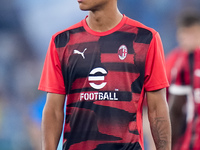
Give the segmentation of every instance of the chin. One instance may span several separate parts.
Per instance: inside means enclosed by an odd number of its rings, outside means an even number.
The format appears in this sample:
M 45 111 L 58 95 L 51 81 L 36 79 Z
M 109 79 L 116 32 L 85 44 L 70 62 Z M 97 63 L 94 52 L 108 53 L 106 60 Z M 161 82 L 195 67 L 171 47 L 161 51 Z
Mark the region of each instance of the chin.
M 87 7 L 82 5 L 83 4 L 79 4 L 79 6 L 80 10 L 84 11 L 88 11 L 90 9 L 88 8 Z
M 83 8 L 80 7 L 80 10 L 85 11 L 89 11 L 89 9 Z
M 80 10 L 85 11 L 89 11 L 94 10 L 94 8 L 91 4 L 90 6 L 85 4 L 79 3 L 79 6 Z

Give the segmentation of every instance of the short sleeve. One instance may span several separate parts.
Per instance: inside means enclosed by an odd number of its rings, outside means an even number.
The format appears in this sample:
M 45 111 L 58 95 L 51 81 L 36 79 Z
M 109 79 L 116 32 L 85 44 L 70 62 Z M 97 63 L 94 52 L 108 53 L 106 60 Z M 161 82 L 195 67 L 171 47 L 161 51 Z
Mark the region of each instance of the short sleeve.
M 164 88 L 169 86 L 169 85 L 166 73 L 165 64 L 164 52 L 162 44 L 160 37 L 158 33 L 157 33 L 155 34 L 154 34 L 153 38 L 150 44 L 146 59 L 145 68 L 145 76 L 144 87 L 146 91 L 152 91 Z
M 52 93 L 62 94 L 66 94 L 65 90 L 64 81 L 62 73 L 61 66 L 58 55 L 55 45 L 53 36 L 50 42 L 48 50 L 46 56 L 45 60 L 41 77 L 38 89 L 44 91 Z

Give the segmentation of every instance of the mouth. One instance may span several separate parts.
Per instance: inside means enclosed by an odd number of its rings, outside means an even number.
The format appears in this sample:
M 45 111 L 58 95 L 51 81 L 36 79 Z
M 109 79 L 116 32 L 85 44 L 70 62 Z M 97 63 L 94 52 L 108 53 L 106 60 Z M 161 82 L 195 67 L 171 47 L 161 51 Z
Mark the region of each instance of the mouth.
M 82 3 L 83 0 L 76 0 L 79 2 L 77 3 Z

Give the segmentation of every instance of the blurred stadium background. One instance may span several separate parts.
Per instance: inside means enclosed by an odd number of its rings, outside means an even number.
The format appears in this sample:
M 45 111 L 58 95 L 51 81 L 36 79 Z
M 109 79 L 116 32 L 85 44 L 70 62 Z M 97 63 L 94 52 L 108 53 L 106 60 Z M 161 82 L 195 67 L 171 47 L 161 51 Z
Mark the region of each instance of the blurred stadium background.
M 36 0 L 32 1 L 26 0 L 0 0 L 0 150 L 40 150 L 40 126 L 42 111 L 45 99 L 45 93 L 37 90 L 45 56 L 51 36 L 56 32 L 62 30 L 83 19 L 88 13 L 80 11 L 76 0 Z M 118 0 L 120 11 L 130 17 L 141 22 L 146 25 L 155 29 L 160 33 L 163 43 L 165 54 L 167 54 L 170 50 L 176 46 L 176 25 L 175 23 L 177 15 L 182 11 L 189 8 L 192 9 L 200 9 L 200 0 Z

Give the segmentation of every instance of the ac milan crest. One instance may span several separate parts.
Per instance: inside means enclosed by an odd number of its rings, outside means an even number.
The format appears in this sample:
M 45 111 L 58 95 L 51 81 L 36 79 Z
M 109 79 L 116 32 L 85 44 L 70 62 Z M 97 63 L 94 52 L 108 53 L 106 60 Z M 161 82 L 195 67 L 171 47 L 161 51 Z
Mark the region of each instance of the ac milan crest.
M 127 54 L 127 47 L 125 45 L 121 45 L 118 50 L 118 55 L 121 60 L 124 60 L 126 58 Z

